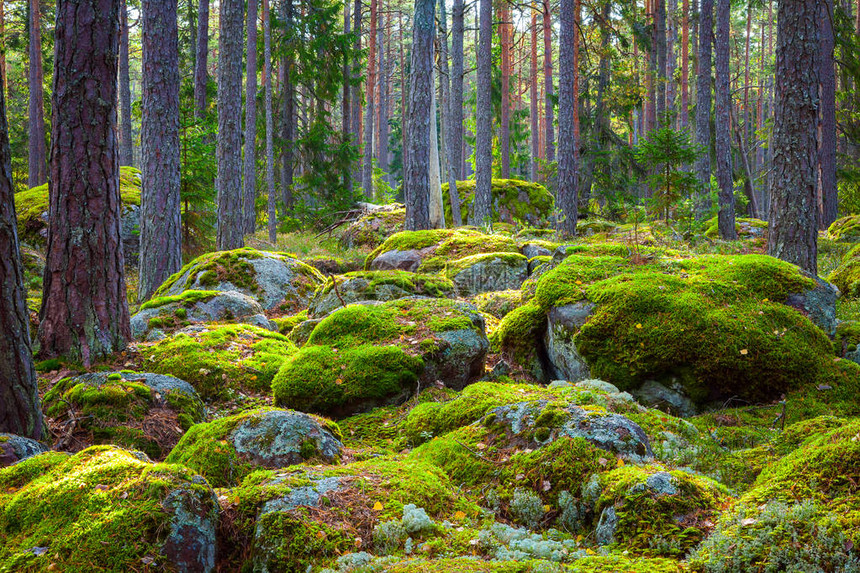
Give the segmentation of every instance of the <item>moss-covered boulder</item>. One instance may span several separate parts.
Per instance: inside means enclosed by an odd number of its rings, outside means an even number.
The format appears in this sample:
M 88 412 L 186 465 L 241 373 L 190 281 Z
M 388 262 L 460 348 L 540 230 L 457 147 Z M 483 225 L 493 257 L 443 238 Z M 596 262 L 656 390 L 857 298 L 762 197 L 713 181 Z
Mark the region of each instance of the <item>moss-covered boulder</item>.
M 162 338 L 165 332 L 171 332 L 195 324 L 213 322 L 236 322 L 250 324 L 270 330 L 275 330 L 275 325 L 264 316 L 262 307 L 255 299 L 235 291 L 209 291 L 187 290 L 178 295 L 156 297 L 143 304 L 139 312 L 132 316 L 130 322 L 133 337 L 138 340 L 149 338 Z
M 194 426 L 186 433 L 167 458 L 166 462 L 181 464 L 201 474 L 215 487 L 224 487 L 238 484 L 246 475 L 257 469 L 276 469 L 311 461 L 327 463 L 333 463 L 339 459 L 343 446 L 338 425 L 322 418 L 289 410 L 263 408 L 249 411 Z
M 175 296 L 188 290 L 237 291 L 258 301 L 266 311 L 290 314 L 306 308 L 315 290 L 323 281 L 323 277 L 317 270 L 287 254 L 261 251 L 250 248 L 242 248 L 231 251 L 222 251 L 205 254 L 192 261 L 166 280 L 155 293 L 154 297 Z
M 553 210 L 554 202 L 552 194 L 542 185 L 525 181 L 509 179 L 493 179 L 491 192 L 493 221 L 511 224 L 525 225 L 534 227 L 546 224 Z M 457 189 L 460 199 L 462 215 L 464 222 L 471 220 L 475 188 L 475 180 L 457 181 Z M 446 224 L 452 225 L 451 204 L 447 183 L 443 183 L 442 190 Z
M 249 325 L 196 325 L 154 343 L 139 343 L 137 348 L 146 369 L 153 372 L 174 376 L 190 383 L 204 400 L 235 398 L 237 392 L 264 393 L 269 391 L 272 379 L 286 359 L 297 351 L 295 345 L 284 335 Z
M 469 298 L 469 301 L 477 307 L 480 311 L 499 319 L 503 318 L 509 313 L 523 304 L 522 299 L 522 292 L 518 289 L 509 289 L 511 290 L 495 291 L 481 293 Z
M 767 238 L 768 222 L 763 220 L 752 218 L 737 217 L 735 220 L 735 227 L 739 239 L 758 239 Z M 716 216 L 706 222 L 708 226 L 705 232 L 705 236 L 714 239 L 719 238 L 718 219 Z
M 483 374 L 485 356 L 489 348 L 483 316 L 470 305 L 444 299 L 422 299 L 408 298 L 375 305 L 351 305 L 333 312 L 315 326 L 305 346 L 284 363 L 272 384 L 276 404 L 290 408 L 341 417 L 382 405 L 402 402 L 420 386 L 427 387 L 436 383 L 460 389 Z
M 504 235 L 490 235 L 468 228 L 442 229 L 420 231 L 408 231 L 395 234 L 390 237 L 367 257 L 365 264 L 366 270 L 402 270 L 423 273 L 437 272 L 446 268 L 449 263 L 467 256 L 486 253 L 519 253 L 519 248 L 514 240 Z
M 539 536 L 535 539 L 527 531 L 521 530 L 511 534 L 504 530 L 505 539 L 514 549 L 504 556 L 503 560 L 489 560 L 474 556 L 440 558 L 412 557 L 394 560 L 390 559 L 380 559 L 369 561 L 367 566 L 359 566 L 353 569 L 337 569 L 354 573 L 423 573 L 429 571 L 444 571 L 448 573 L 611 573 L 622 571 L 629 573 L 680 573 L 685 570 L 683 565 L 672 559 L 639 557 L 624 555 L 593 555 L 584 550 L 572 552 L 560 542 L 556 544 Z M 564 564 L 545 559 L 529 559 L 527 553 L 521 549 L 534 549 L 539 552 L 555 550 L 570 557 L 572 563 Z
M 446 275 L 452 280 L 458 293 L 466 296 L 484 292 L 497 291 L 503 291 L 520 288 L 528 275 L 528 258 L 518 253 L 502 252 L 500 253 L 488 253 L 472 255 L 455 260 L 448 264 L 445 270 Z
M 6 433 L 0 433 L 0 468 L 11 465 L 20 461 L 42 453 L 46 452 L 47 448 L 39 442 L 33 439 Z
M 182 466 L 150 463 L 142 454 L 108 446 L 95 446 L 70 457 L 53 453 L 40 455 L 0 471 L 0 571 L 89 571 L 95 569 L 118 573 L 142 569 L 185 572 L 209 572 L 215 569 L 216 538 L 219 510 L 218 501 L 206 481 Z
M 71 427 L 74 433 L 63 438 L 65 448 L 78 449 L 94 444 L 113 444 L 140 450 L 155 459 L 162 459 L 177 442 L 184 431 L 205 418 L 205 408 L 197 393 L 190 384 L 174 377 L 156 374 L 126 371 L 113 373 L 94 373 L 61 379 L 44 397 L 43 406 L 48 416 Z
M 843 296 L 852 299 L 860 296 L 860 248 L 857 245 L 848 251 L 843 257 L 840 265 L 828 275 L 827 280 L 837 286 Z
M 848 241 L 853 242 L 860 241 L 860 215 L 850 215 L 838 219 L 832 223 L 828 229 L 828 237 L 837 241 Z
M 362 247 L 368 247 L 375 248 L 392 235 L 403 230 L 403 226 L 405 222 L 405 205 L 397 203 L 387 205 L 375 206 L 341 231 L 339 237 L 340 242 L 347 248 Z
M 694 570 L 713 572 L 719 571 L 738 572 L 756 569 L 768 571 L 794 570 L 803 571 L 851 571 L 860 563 L 860 423 L 856 419 L 835 429 L 811 435 L 798 448 L 762 471 L 752 488 L 741 496 L 736 504 L 719 519 L 715 533 L 698 548 L 692 559 Z
M 364 271 L 352 272 L 342 275 L 329 277 L 322 287 L 318 289 L 310 303 L 309 316 L 313 318 L 323 317 L 341 307 L 358 302 L 373 301 L 384 302 L 412 296 L 423 296 L 437 298 L 444 298 L 453 294 L 454 286 L 452 281 L 441 275 L 420 274 L 403 271 L 389 270 L 387 271 Z

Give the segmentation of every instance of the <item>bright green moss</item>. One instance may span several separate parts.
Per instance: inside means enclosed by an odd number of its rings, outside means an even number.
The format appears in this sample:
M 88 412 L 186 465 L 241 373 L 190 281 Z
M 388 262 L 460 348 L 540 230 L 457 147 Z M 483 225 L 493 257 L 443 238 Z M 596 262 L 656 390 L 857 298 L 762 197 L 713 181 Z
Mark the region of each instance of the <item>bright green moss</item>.
M 763 220 L 751 218 L 739 217 L 735 219 L 735 229 L 741 239 L 757 236 L 751 233 L 749 229 L 759 229 L 766 230 L 768 227 L 768 222 Z M 719 238 L 718 219 L 716 216 L 706 222 L 707 228 L 704 235 L 711 238 Z
M 366 289 L 367 293 L 373 293 L 381 286 L 394 286 L 413 294 L 441 298 L 449 295 L 454 289 L 453 283 L 445 277 L 437 274 L 424 274 L 395 270 L 385 270 L 383 271 L 361 271 L 349 272 L 342 275 L 330 277 L 326 280 L 317 296 L 326 295 L 333 290 L 333 281 L 336 280 L 339 285 L 352 279 L 365 279 L 368 283 Z
M 827 276 L 827 280 L 837 286 L 844 297 L 849 298 L 857 298 L 860 294 L 860 258 L 853 256 L 845 257 L 843 263 L 831 273 Z
M 453 278 L 464 270 L 481 263 L 498 261 L 509 267 L 515 267 L 524 265 L 527 261 L 526 257 L 518 253 L 508 252 L 503 252 L 499 253 L 482 253 L 459 258 L 448 263 L 445 268 L 446 277 Z
M 479 294 L 474 296 L 469 299 L 480 311 L 488 314 L 496 318 L 501 319 L 514 310 L 523 304 L 522 298 L 522 294 L 520 290 L 507 290 L 503 291 L 495 291 Z
M 515 561 L 488 561 L 473 557 L 451 557 L 435 559 L 421 558 L 406 558 L 402 561 L 386 565 L 383 570 L 386 573 L 425 573 L 429 571 L 443 571 L 447 573 L 613 573 L 622 571 L 626 573 L 680 573 L 686 570 L 681 563 L 668 559 L 616 555 L 600 556 L 595 555 L 578 558 L 573 564 L 559 564 L 541 560 Z M 374 565 L 364 568 L 357 568 L 354 573 L 369 573 L 379 571 Z
M 5 468 L 0 468 L 0 508 L 4 501 L 3 494 L 19 489 L 31 481 L 46 473 L 69 458 L 68 453 L 52 451 L 30 457 Z
M 532 302 L 514 310 L 505 316 L 491 338 L 492 348 L 500 350 L 520 364 L 527 364 L 537 359 L 537 354 L 539 346 L 538 341 L 546 328 L 547 320 L 545 311 Z
M 367 257 L 364 269 L 370 269 L 371 262 L 382 253 L 394 250 L 411 250 L 428 249 L 428 250 L 416 272 L 423 273 L 432 273 L 444 269 L 449 262 L 466 256 L 483 253 L 508 252 L 519 253 L 516 243 L 509 237 L 501 235 L 488 235 L 472 229 L 460 228 L 456 229 L 443 229 L 419 231 L 408 231 L 395 234 L 390 237 Z
M 828 229 L 828 236 L 832 239 L 838 241 L 856 241 L 860 236 L 860 215 L 850 215 L 838 219 L 832 223 Z
M 222 293 L 215 291 L 187 290 L 178 295 L 170 296 L 162 296 L 154 297 L 140 306 L 140 310 L 144 310 L 152 308 L 158 308 L 170 304 L 179 304 L 186 308 L 200 302 L 206 302 Z
M 493 221 L 523 225 L 538 225 L 546 222 L 553 210 L 554 202 L 552 194 L 542 185 L 526 181 L 510 179 L 493 179 L 491 192 Z M 463 220 L 471 220 L 471 209 L 475 192 L 475 180 L 457 181 L 457 191 L 460 198 L 462 216 Z M 452 225 L 451 202 L 447 183 L 442 184 L 442 194 L 446 224 Z
M 274 318 L 272 320 L 278 327 L 279 333 L 287 337 L 291 331 L 299 324 L 308 319 L 308 312 L 306 308 L 297 314 Z
M 229 282 L 238 288 L 255 293 L 259 290 L 259 285 L 255 282 L 256 270 L 249 261 L 263 256 L 258 250 L 247 247 L 228 251 L 218 251 L 204 254 L 188 263 L 176 273 L 168 278 L 154 293 L 153 299 L 164 296 L 179 280 L 184 279 L 183 289 L 190 287 L 197 281 L 203 287 L 213 287 L 222 282 Z

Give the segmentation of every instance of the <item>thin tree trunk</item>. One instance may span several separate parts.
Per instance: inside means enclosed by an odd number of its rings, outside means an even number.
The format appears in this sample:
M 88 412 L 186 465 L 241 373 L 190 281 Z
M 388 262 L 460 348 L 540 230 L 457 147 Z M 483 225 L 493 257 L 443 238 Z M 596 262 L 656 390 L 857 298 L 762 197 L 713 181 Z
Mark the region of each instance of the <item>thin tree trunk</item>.
M 538 180 L 538 161 L 540 153 L 540 128 L 539 123 L 540 117 L 538 95 L 538 73 L 537 56 L 538 50 L 537 17 L 538 13 L 535 2 L 533 0 L 531 11 L 531 20 L 530 73 L 529 77 L 530 95 L 530 112 L 531 128 L 530 135 L 531 149 L 530 180 L 534 182 Z
M 499 29 L 501 56 L 501 89 L 500 130 L 499 134 L 501 162 L 501 178 L 510 179 L 510 111 L 511 107 L 510 96 L 512 36 L 510 17 L 510 10 L 506 1 L 502 1 L 499 8 Z
M 675 126 L 677 122 L 676 102 L 677 98 L 677 88 L 674 78 L 677 63 L 675 55 L 675 46 L 677 43 L 678 28 L 676 15 L 677 9 L 677 0 L 668 0 L 667 27 L 667 41 L 666 88 L 666 110 L 670 126 Z
M 49 226 L 39 332 L 40 354 L 43 358 L 62 356 L 89 367 L 93 362 L 125 347 L 130 336 L 129 315 L 121 238 L 121 209 L 117 138 L 117 84 L 120 26 L 120 3 L 115 0 L 58 0 L 55 34 L 55 55 L 53 84 Z
M 680 125 L 682 130 L 687 130 L 689 126 L 689 0 L 682 0 L 682 22 L 681 45 L 681 96 Z
M 119 65 L 119 84 L 121 119 L 120 124 L 121 128 L 120 141 L 120 164 L 124 166 L 134 166 L 133 158 L 132 125 L 129 60 L 129 36 L 126 1 L 124 0 L 120 9 L 121 21 L 120 56 Z
M 5 90 L 0 88 L 0 330 L 3 334 L 0 338 L 0 432 L 9 433 L 41 440 L 44 434 L 42 414 L 40 408 L 36 373 L 33 362 L 29 328 L 29 313 L 26 303 L 27 292 L 24 286 L 24 269 L 20 258 L 16 214 L 14 203 L 14 186 L 11 176 L 11 156 L 6 115 Z
M 241 98 L 242 78 L 243 0 L 220 0 L 219 60 L 218 81 L 218 135 L 216 155 L 217 159 L 217 250 L 230 250 L 244 246 L 243 235 L 244 227 L 241 164 Z
M 658 27 L 656 21 L 655 5 L 656 0 L 644 0 L 646 8 L 646 18 L 651 21 L 652 25 L 651 44 L 648 54 L 646 80 L 646 88 L 647 96 L 646 107 L 644 115 L 644 128 L 642 135 L 647 138 L 654 129 L 657 122 L 657 98 L 658 66 L 657 45 L 658 41 L 657 34 Z
M 750 135 L 749 100 L 750 78 L 750 53 L 751 35 L 752 13 L 752 5 L 750 2 L 747 7 L 746 36 L 745 45 L 744 68 L 743 122 L 742 132 L 745 141 L 749 141 Z
M 479 41 L 477 57 L 477 91 L 476 114 L 476 186 L 470 223 L 475 226 L 492 226 L 491 212 L 492 190 L 492 111 L 491 94 L 492 6 L 491 0 L 479 0 Z
M 744 192 L 749 201 L 748 210 L 748 216 L 758 219 L 760 211 L 759 205 L 752 184 L 753 180 L 752 171 L 748 159 L 748 151 L 743 136 L 740 125 L 734 122 L 734 130 L 738 148 L 738 154 L 740 157 L 745 177 L 744 182 Z
M 716 80 L 715 105 L 716 170 L 719 189 L 718 198 L 719 209 L 718 222 L 720 237 L 724 240 L 736 240 L 733 186 L 732 174 L 731 139 L 731 102 L 729 61 L 730 53 L 729 39 L 730 33 L 730 0 L 717 0 L 717 29 L 715 39 L 715 76 Z
M 447 157 L 447 179 L 449 186 L 449 198 L 451 205 L 453 227 L 462 227 L 462 216 L 460 206 L 460 199 L 457 187 L 457 166 L 459 159 L 455 159 L 454 149 L 455 143 L 452 123 L 454 114 L 454 105 L 450 93 L 450 77 L 448 71 L 447 15 L 446 10 L 445 0 L 439 0 L 440 24 L 439 44 L 441 48 L 440 56 L 443 108 L 443 124 L 445 136 L 445 153 Z
M 702 153 L 696 163 L 696 171 L 701 189 L 702 197 L 700 212 L 706 212 L 710 207 L 710 184 L 711 170 L 709 149 L 711 137 L 710 128 L 711 100 L 711 83 L 713 32 L 713 0 L 701 0 L 698 68 L 697 73 L 696 119 L 696 143 L 700 146 Z
M 247 45 L 245 99 L 244 155 L 243 162 L 244 169 L 243 186 L 243 230 L 245 234 L 253 234 L 255 230 L 256 216 L 255 208 L 256 190 L 256 122 L 257 68 L 257 4 L 258 0 L 248 0 L 246 24 L 247 28 Z
M 430 223 L 431 228 L 445 228 L 443 200 L 441 185 L 441 178 L 437 116 L 436 78 L 435 65 L 432 68 L 431 87 L 430 139 L 429 174 L 429 181 L 430 197 L 429 201 Z
M 347 80 L 351 78 L 351 74 L 349 58 L 345 52 L 342 70 L 344 80 L 342 100 L 342 136 L 344 141 L 350 141 L 351 137 L 351 127 L 350 123 L 351 113 L 350 107 L 351 103 L 351 97 L 350 93 L 352 88 L 351 83 Z M 344 33 L 349 36 L 351 29 L 351 15 L 350 10 L 351 4 L 351 0 L 344 0 Z M 352 185 L 351 178 L 351 170 L 345 169 L 342 174 L 343 178 L 343 184 L 345 189 L 351 189 Z M 285 187 L 284 181 L 283 168 L 282 171 L 282 188 Z M 286 99 L 282 97 L 282 110 Z
M 666 102 L 667 72 L 667 52 L 666 29 L 666 0 L 653 0 L 655 11 L 655 30 L 657 61 L 656 92 L 656 117 L 657 125 L 662 124 L 666 119 L 665 115 L 667 108 Z
M 546 159 L 549 163 L 555 161 L 554 127 L 553 92 L 552 42 L 552 23 L 549 0 L 543 0 L 543 27 L 544 49 L 544 77 L 545 117 L 545 140 L 544 142 Z
M 430 158 L 430 131 L 432 107 L 433 77 L 433 45 L 435 34 L 435 0 L 416 0 L 413 27 L 413 37 L 410 73 L 408 134 L 406 140 L 409 146 L 408 158 L 404 172 L 404 185 L 406 196 L 406 212 L 405 229 L 410 230 L 431 229 L 429 200 L 431 191 L 428 165 Z
M 209 21 L 209 0 L 200 0 L 198 14 L 196 51 L 194 75 L 194 88 L 195 118 L 199 119 L 205 116 L 207 104 L 206 92 L 208 80 L 208 51 L 209 35 L 208 31 Z
M 821 14 L 819 18 L 820 36 L 820 56 L 818 61 L 820 80 L 821 109 L 819 162 L 820 168 L 820 199 L 821 203 L 820 228 L 825 229 L 837 218 L 837 210 L 836 151 L 836 84 L 834 62 L 833 0 L 820 0 Z
M 353 12 L 353 27 L 354 41 L 353 48 L 354 52 L 353 69 L 355 84 L 352 88 L 351 105 L 350 103 L 351 115 L 350 122 L 351 126 L 352 140 L 355 146 L 361 150 L 361 117 L 362 113 L 361 106 L 361 89 L 358 82 L 360 74 L 361 26 L 362 0 L 355 0 Z M 361 171 L 363 164 L 361 159 L 353 165 L 352 180 L 356 185 L 361 181 L 362 173 Z
M 385 25 L 384 16 L 380 12 L 379 21 L 377 26 L 378 76 L 378 113 L 377 130 L 378 148 L 377 159 L 384 178 L 388 179 L 389 166 L 388 131 L 388 69 L 389 64 L 385 48 L 385 31 L 389 28 Z M 390 17 L 388 23 L 390 27 Z
M 275 163 L 274 156 L 274 125 L 273 118 L 272 67 L 270 9 L 269 0 L 263 0 L 262 8 L 264 41 L 264 64 L 265 68 L 264 81 L 265 98 L 266 148 L 266 180 L 268 203 L 268 237 L 271 244 L 276 245 L 277 239 L 277 222 L 274 168 Z
M 370 25 L 368 38 L 368 57 L 366 95 L 366 108 L 364 128 L 364 143 L 362 185 L 365 197 L 369 200 L 373 198 L 373 163 L 374 149 L 373 144 L 374 122 L 375 115 L 376 61 L 377 6 L 378 0 L 370 0 Z
M 29 123 L 28 186 L 32 188 L 47 183 L 47 158 L 44 113 L 44 100 L 40 16 L 39 0 L 29 0 L 30 17 L 29 21 L 29 106 L 28 111 Z
M 179 86 L 180 82 L 178 54 L 177 4 L 158 0 L 142 0 L 142 18 L 143 30 L 141 154 L 142 180 L 140 231 L 139 300 L 147 300 L 165 280 L 182 267 L 180 189 Z
M 285 211 L 292 206 L 293 198 L 292 189 L 294 173 L 294 138 L 295 134 L 294 111 L 294 101 L 295 92 L 292 73 L 293 61 L 292 55 L 286 55 L 281 63 L 282 77 L 281 82 L 282 92 L 279 115 L 280 121 L 282 145 L 281 158 L 281 193 Z M 291 32 L 293 12 L 292 0 L 281 0 L 282 17 L 284 22 L 285 32 L 288 37 Z M 350 110 L 352 104 L 350 100 Z
M 576 84 L 577 75 L 576 71 L 578 63 L 575 58 L 576 30 L 576 0 L 561 0 L 559 12 L 560 27 L 559 46 L 559 117 L 557 203 L 563 218 L 558 222 L 559 230 L 563 236 L 570 237 L 575 236 L 577 219 L 577 182 L 578 172 L 575 127 L 575 113 L 578 106 Z
M 5 7 L 5 0 L 0 0 L 0 89 L 4 90 L 4 95 L 7 88 L 6 42 L 6 30 Z

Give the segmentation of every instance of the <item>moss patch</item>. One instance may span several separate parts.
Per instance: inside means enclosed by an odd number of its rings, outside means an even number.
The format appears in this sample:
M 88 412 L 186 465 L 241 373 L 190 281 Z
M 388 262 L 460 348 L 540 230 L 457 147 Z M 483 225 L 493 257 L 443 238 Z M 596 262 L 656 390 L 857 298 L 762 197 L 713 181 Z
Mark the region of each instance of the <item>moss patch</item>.
M 553 195 L 542 185 L 525 181 L 510 179 L 493 179 L 491 192 L 493 221 L 514 224 L 536 226 L 546 222 L 552 211 L 554 204 Z M 474 200 L 475 188 L 475 180 L 457 181 L 457 189 L 460 199 L 463 221 L 471 219 L 471 206 Z M 448 182 L 442 184 L 442 194 L 446 224 L 452 225 L 451 205 Z
M 832 223 L 828 229 L 828 237 L 837 241 L 855 241 L 860 239 L 860 215 L 850 215 L 838 219 Z

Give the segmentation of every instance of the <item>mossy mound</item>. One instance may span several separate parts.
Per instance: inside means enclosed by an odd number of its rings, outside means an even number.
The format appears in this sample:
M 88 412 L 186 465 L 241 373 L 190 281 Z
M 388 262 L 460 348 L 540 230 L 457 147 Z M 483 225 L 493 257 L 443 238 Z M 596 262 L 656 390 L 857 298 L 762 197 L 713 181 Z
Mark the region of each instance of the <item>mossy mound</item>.
M 491 193 L 493 222 L 533 226 L 545 225 L 551 215 L 554 205 L 553 195 L 542 185 L 525 181 L 509 179 L 493 179 Z M 463 222 L 471 221 L 472 209 L 476 184 L 473 179 L 455 183 L 460 199 Z M 452 225 L 451 203 L 448 183 L 443 183 L 442 188 L 445 221 L 447 225 Z
M 852 242 L 860 240 L 860 215 L 850 215 L 838 219 L 832 223 L 828 229 L 828 237 L 837 241 L 850 241 Z
M 179 271 L 170 277 L 158 289 L 152 298 L 178 295 L 187 290 L 237 291 L 258 301 L 266 311 L 281 313 L 294 313 L 306 307 L 315 290 L 323 281 L 323 276 L 314 268 L 287 254 L 262 251 L 250 248 L 242 248 L 231 251 L 221 251 L 205 254 L 188 263 Z
M 462 388 L 483 373 L 484 358 L 488 349 L 483 316 L 469 305 L 444 299 L 411 299 L 407 298 L 376 305 L 351 305 L 333 312 L 314 327 L 306 345 L 283 365 L 272 384 L 276 403 L 286 407 L 340 417 L 367 410 L 379 405 L 402 402 L 415 391 L 419 380 L 426 387 L 439 381 L 454 388 Z
M 381 245 L 367 256 L 364 269 L 373 270 L 396 269 L 424 273 L 430 273 L 442 270 L 452 261 L 475 254 L 508 252 L 517 254 L 519 250 L 514 240 L 507 236 L 495 234 L 485 234 L 479 231 L 466 228 L 418 231 L 405 231 L 391 236 Z
M 618 228 L 618 224 L 601 218 L 594 217 L 578 221 L 576 229 L 578 235 L 585 236 L 591 236 L 599 234 L 608 234 L 613 232 Z
M 454 288 L 453 282 L 445 277 L 437 274 L 421 274 L 395 270 L 383 271 L 357 271 L 338 276 L 332 276 L 317 290 L 309 306 L 309 315 L 314 318 L 322 317 L 336 309 L 349 304 L 366 301 L 378 301 L 383 302 L 413 296 L 424 296 L 438 298 L 444 298 L 453 294 Z
M 453 282 L 459 294 L 468 295 L 484 292 L 509 290 L 519 288 L 528 276 L 528 259 L 519 253 L 501 252 L 499 253 L 485 253 L 467 256 L 450 262 L 445 269 L 445 273 Z
M 860 249 L 856 245 L 843 257 L 840 265 L 828 275 L 827 280 L 831 282 L 837 286 L 844 297 L 853 299 L 860 296 Z
M 481 293 L 470 298 L 469 301 L 473 304 L 481 311 L 497 318 L 501 319 L 517 308 L 522 305 L 522 292 L 518 289 L 509 289 L 511 290 L 495 291 Z
M 14 483 L 13 487 L 0 489 L 0 570 L 17 572 L 98 570 L 118 573 L 148 567 L 155 570 L 210 571 L 215 567 L 216 531 L 218 516 L 218 502 L 207 483 L 182 466 L 150 463 L 142 454 L 107 446 L 96 446 L 64 459 L 52 452 L 0 471 L 0 483 Z
M 375 248 L 393 234 L 402 231 L 405 222 L 406 210 L 403 204 L 396 203 L 388 205 L 376 207 L 349 225 L 340 233 L 339 240 L 346 248 L 362 247 L 360 246 Z
M 137 349 L 147 370 L 176 377 L 191 383 L 204 400 L 229 399 L 238 391 L 263 393 L 269 390 L 272 379 L 286 359 L 296 352 L 296 346 L 283 335 L 249 325 L 227 325 L 223 326 L 193 327 L 151 344 L 138 344 Z
M 739 217 L 735 219 L 735 226 L 739 239 L 758 239 L 766 237 L 768 226 L 768 222 L 760 219 Z M 705 232 L 705 236 L 714 239 L 719 237 L 718 218 L 715 216 L 706 223 L 708 226 Z
M 68 447 L 79 449 L 94 444 L 112 444 L 140 450 L 155 459 L 162 459 L 179 440 L 183 432 L 205 418 L 205 409 L 197 393 L 188 383 L 169 376 L 124 371 L 115 373 L 93 373 L 62 379 L 43 397 L 43 408 L 49 417 L 71 423 L 75 431 Z
M 416 558 L 400 560 L 374 561 L 368 566 L 349 569 L 355 573 L 424 573 L 428 571 L 444 571 L 448 573 L 613 573 L 621 571 L 628 573 L 680 573 L 685 570 L 682 565 L 670 559 L 650 558 L 641 558 L 618 555 L 603 556 L 585 555 L 571 564 L 560 564 L 545 560 L 536 559 L 509 561 L 489 561 L 476 557 L 461 557 L 434 559 Z
M 301 312 L 291 315 L 274 318 L 272 321 L 278 328 L 278 332 L 283 335 L 288 336 L 295 327 L 308 319 L 308 311 L 306 310 L 301 311 Z
M 330 463 L 337 461 L 343 448 L 338 427 L 331 421 L 294 411 L 263 408 L 248 411 L 191 427 L 168 456 L 166 462 L 181 464 L 199 473 L 206 478 L 213 487 L 225 487 L 235 485 L 254 470 L 263 468 L 276 469 L 311 461 Z

